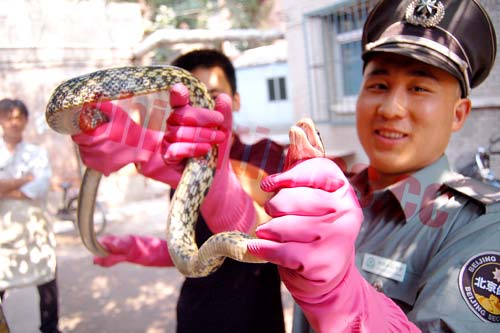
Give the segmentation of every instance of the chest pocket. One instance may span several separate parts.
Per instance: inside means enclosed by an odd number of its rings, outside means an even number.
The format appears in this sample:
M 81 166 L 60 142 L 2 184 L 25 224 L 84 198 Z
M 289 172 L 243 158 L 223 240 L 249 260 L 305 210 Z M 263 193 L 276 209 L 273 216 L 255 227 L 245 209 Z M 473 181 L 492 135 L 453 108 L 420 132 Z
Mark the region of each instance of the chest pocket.
M 411 271 L 411 267 L 407 266 L 402 277 L 402 281 L 398 281 L 397 278 L 391 278 L 387 277 L 382 274 L 371 273 L 365 269 L 361 268 L 360 271 L 364 278 L 376 289 L 392 299 L 402 302 L 411 307 L 414 305 L 417 295 L 419 282 L 421 274 Z M 363 267 L 363 258 L 367 258 L 363 255 L 359 256 L 360 262 L 358 262 L 358 267 Z

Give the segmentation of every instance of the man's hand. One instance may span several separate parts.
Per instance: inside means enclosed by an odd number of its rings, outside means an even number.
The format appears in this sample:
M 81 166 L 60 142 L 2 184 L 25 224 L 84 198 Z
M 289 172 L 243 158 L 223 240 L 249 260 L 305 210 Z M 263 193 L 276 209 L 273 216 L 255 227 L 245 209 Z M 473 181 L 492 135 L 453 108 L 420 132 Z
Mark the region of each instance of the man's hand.
M 282 279 L 296 297 L 318 297 L 335 288 L 344 278 L 354 256 L 354 243 L 362 221 L 362 213 L 354 192 L 341 170 L 331 160 L 324 158 L 313 158 L 296 164 L 290 169 L 280 174 L 272 175 L 264 179 L 262 186 L 265 191 L 278 193 L 265 204 L 266 211 L 273 219 L 257 229 L 256 234 L 260 239 L 252 241 L 249 246 L 249 251 L 256 256 L 279 265 Z
M 248 251 L 255 256 L 279 265 L 279 272 L 282 280 L 306 316 L 312 327 L 321 332 L 419 332 L 397 305 L 384 295 L 378 292 L 361 276 L 354 263 L 355 252 L 354 243 L 363 220 L 363 215 L 354 191 L 342 172 L 331 160 L 323 158 L 315 158 L 299 162 L 283 173 L 270 176 L 263 181 L 262 186 L 265 191 L 277 191 L 276 195 L 267 202 L 266 211 L 273 219 L 257 229 L 256 235 L 260 238 L 249 242 Z
M 97 108 L 106 115 L 109 121 L 102 124 L 95 129 L 85 133 L 76 134 L 72 136 L 73 141 L 78 144 L 81 157 L 85 165 L 101 172 L 106 175 L 118 170 L 130 163 L 146 162 L 151 158 L 153 154 L 158 152 L 163 134 L 160 132 L 147 129 L 134 122 L 122 108 L 110 102 L 105 102 L 86 106 Z
M 133 263 L 145 266 L 155 266 L 159 267 L 168 266 L 173 266 L 167 247 L 166 241 L 158 238 L 142 236 L 135 236 L 131 235 L 125 236 L 106 235 L 98 239 L 109 254 L 105 257 L 94 257 L 94 264 L 106 267 L 110 267 L 122 262 L 126 262 Z
M 174 110 L 167 120 L 167 133 L 163 144 L 164 160 L 169 165 L 174 165 L 184 158 L 206 154 L 216 144 L 218 148 L 218 159 L 217 168 L 213 182 L 207 195 L 201 207 L 201 212 L 210 230 L 214 233 L 232 230 L 246 232 L 255 224 L 256 216 L 252 198 L 244 191 L 230 164 L 229 156 L 232 142 L 232 101 L 229 95 L 221 94 L 216 98 L 214 111 L 194 107 L 189 104 L 189 95 L 186 87 L 181 84 L 176 84 L 171 90 L 171 104 Z
M 170 91 L 170 104 L 173 110 L 167 120 L 167 131 L 163 140 L 162 147 L 163 158 L 166 164 L 176 164 L 184 159 L 194 157 L 200 157 L 208 153 L 214 145 L 222 143 L 226 138 L 225 130 L 219 128 L 224 124 L 224 117 L 218 109 L 212 110 L 195 107 L 189 104 L 189 91 L 183 84 L 179 83 L 174 85 Z

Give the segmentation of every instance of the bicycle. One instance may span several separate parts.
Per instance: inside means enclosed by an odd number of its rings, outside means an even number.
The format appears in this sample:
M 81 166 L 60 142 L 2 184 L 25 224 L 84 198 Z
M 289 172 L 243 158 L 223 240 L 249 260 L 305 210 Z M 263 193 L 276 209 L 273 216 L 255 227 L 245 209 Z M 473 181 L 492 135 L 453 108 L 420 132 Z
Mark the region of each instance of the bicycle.
M 78 230 L 76 223 L 77 214 L 78 196 L 78 192 L 70 194 L 70 190 L 74 187 L 71 182 L 63 182 L 60 186 L 63 191 L 61 205 L 56 214 L 55 214 L 58 219 L 67 221 L 71 221 L 75 230 Z M 95 205 L 94 216 L 94 226 L 96 234 L 101 234 L 105 230 L 107 223 L 107 213 L 105 208 L 103 204 L 97 201 Z

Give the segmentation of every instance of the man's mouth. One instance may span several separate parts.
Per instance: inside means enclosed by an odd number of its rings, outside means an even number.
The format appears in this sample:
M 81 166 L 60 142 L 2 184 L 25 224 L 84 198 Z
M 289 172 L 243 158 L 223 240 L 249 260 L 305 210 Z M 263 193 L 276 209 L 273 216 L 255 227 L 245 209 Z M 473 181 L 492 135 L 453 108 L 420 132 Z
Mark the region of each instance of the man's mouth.
M 385 130 L 376 130 L 375 133 L 385 138 L 392 139 L 400 139 L 405 137 L 407 135 L 405 134 L 400 132 Z

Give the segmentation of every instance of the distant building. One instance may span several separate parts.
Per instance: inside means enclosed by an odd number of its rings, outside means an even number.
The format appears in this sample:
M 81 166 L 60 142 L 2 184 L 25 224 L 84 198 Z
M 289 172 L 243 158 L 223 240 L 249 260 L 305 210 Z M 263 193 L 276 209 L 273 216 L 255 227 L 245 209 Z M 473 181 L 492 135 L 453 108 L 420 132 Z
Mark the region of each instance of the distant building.
M 288 143 L 288 131 L 294 120 L 287 58 L 288 52 L 286 40 L 280 40 L 271 45 L 256 48 L 245 51 L 234 59 L 237 74 L 238 88 L 242 100 L 241 110 L 235 114 L 235 128 L 247 141 L 253 141 L 263 136 L 269 136 L 281 143 Z

